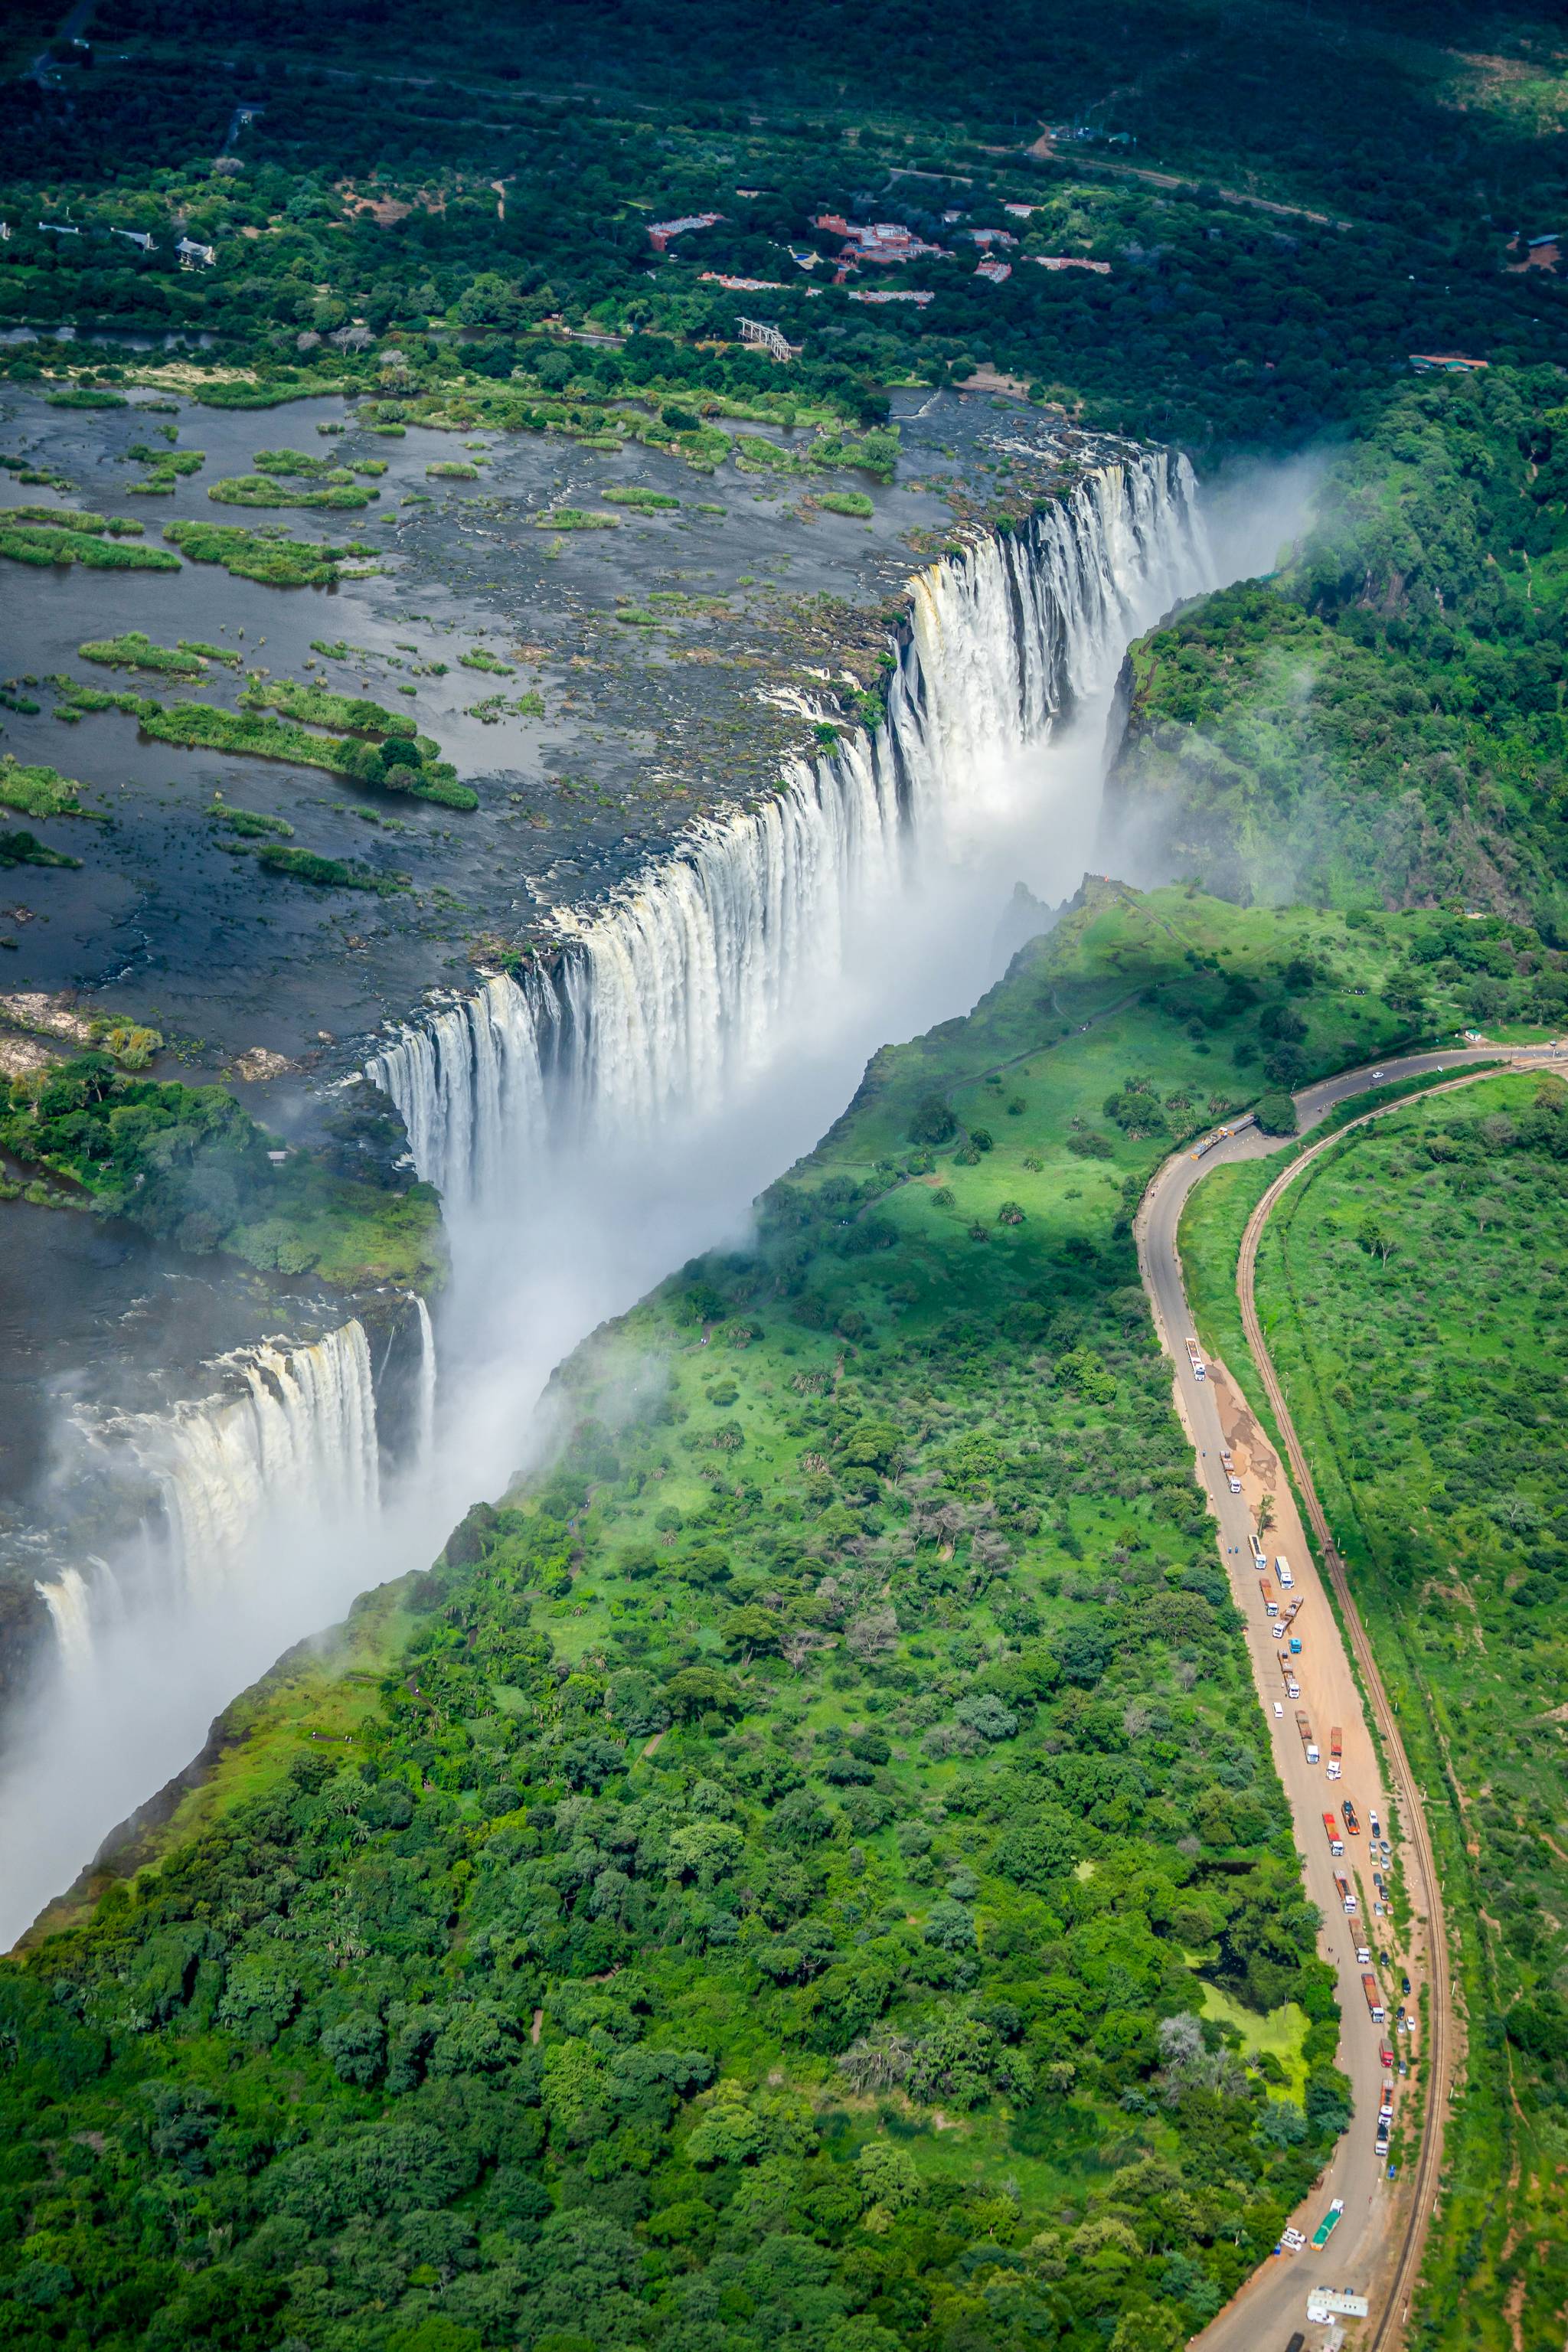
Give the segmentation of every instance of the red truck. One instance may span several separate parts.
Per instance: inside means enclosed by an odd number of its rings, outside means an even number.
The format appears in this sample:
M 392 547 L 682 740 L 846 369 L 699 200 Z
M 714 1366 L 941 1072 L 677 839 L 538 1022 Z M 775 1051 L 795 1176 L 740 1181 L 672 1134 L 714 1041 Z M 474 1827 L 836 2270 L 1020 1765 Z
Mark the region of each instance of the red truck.
M 1321 1816 L 1330 1844 L 1331 1854 L 1341 1857 L 1345 1850 L 1334 1816 L 1328 1811 Z
M 1385 2014 L 1375 1977 L 1369 1972 L 1363 1975 L 1362 1979 L 1363 1988 L 1372 2021 L 1379 2023 L 1384 2022 Z

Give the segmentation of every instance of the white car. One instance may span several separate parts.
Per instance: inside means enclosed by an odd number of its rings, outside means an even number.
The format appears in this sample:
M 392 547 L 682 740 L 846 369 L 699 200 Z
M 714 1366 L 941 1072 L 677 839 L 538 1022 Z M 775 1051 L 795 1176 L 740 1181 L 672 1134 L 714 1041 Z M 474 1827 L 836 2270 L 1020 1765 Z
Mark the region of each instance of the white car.
M 1372 1074 L 1373 1078 L 1376 1080 L 1384 1078 L 1385 1075 L 1385 1071 L 1381 1068 L 1376 1068 Z
M 1278 1719 L 1282 1719 L 1284 1711 L 1282 1703 L 1276 1700 L 1273 1704 L 1274 1716 Z

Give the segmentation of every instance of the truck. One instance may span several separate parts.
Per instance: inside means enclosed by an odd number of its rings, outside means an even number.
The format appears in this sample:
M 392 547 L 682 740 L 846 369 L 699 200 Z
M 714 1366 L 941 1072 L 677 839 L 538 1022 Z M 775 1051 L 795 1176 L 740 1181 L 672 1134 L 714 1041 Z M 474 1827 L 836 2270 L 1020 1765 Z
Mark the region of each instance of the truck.
M 1386 2016 L 1375 1976 L 1369 1971 L 1362 1975 L 1362 1985 L 1370 2017 L 1373 2023 L 1383 2023 Z
M 1334 1816 L 1330 1812 L 1324 1812 L 1321 1817 L 1332 1855 L 1341 1857 L 1345 1850 Z
M 1335 1726 L 1331 1728 L 1329 1759 L 1326 1769 L 1327 1778 L 1337 1781 L 1342 1776 L 1342 1735 L 1340 1727 Z
M 1316 1764 L 1319 1760 L 1319 1748 L 1311 1731 L 1310 1720 L 1305 1711 L 1298 1708 L 1295 1718 L 1298 1730 L 1302 1741 L 1306 1759 L 1309 1764 Z
M 1354 1913 L 1357 1907 L 1357 1898 L 1355 1891 L 1346 1875 L 1335 1872 L 1333 1880 L 1344 1911 L 1347 1915 Z
M 1206 1368 L 1200 1349 L 1194 1338 L 1190 1336 L 1185 1339 L 1184 1345 L 1194 1377 L 1196 1381 L 1203 1381 L 1206 1376 Z
M 1281 1586 L 1288 1591 L 1293 1587 L 1293 1574 L 1288 1559 L 1284 1556 L 1276 1556 L 1275 1565 Z
M 1249 1544 L 1254 1567 L 1260 1574 L 1267 1570 L 1268 1558 L 1256 1532 L 1250 1532 L 1249 1537 Z
M 1341 1809 L 1347 1829 L 1351 1834 L 1360 1834 L 1360 1822 L 1352 1801 L 1347 1798 L 1342 1801 Z
M 1266 1577 L 1259 1588 L 1266 1613 L 1270 1619 L 1279 1615 L 1279 1605 L 1271 1584 Z
M 1311 2241 L 1313 2248 L 1320 2251 L 1326 2245 L 1344 2210 L 1344 2201 L 1342 2198 L 1335 2198 L 1314 2232 Z
M 1300 1696 L 1300 1688 L 1288 1658 L 1282 1655 L 1279 1660 L 1284 1687 L 1288 1697 L 1294 1700 Z

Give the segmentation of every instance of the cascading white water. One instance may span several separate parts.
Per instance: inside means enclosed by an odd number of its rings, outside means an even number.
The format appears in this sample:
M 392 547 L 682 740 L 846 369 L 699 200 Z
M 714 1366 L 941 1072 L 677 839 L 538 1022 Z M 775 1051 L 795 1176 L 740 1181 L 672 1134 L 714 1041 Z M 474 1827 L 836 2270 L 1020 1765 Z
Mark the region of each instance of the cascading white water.
M 1043 742 L 1064 713 L 1108 686 L 1135 625 L 1207 583 L 1210 570 L 1190 467 L 1167 453 L 1149 450 L 1101 467 L 1015 533 L 987 538 L 914 576 L 910 630 L 891 677 L 884 723 L 814 764 L 795 763 L 765 807 L 719 814 L 696 824 L 673 853 L 586 918 L 560 917 L 569 939 L 554 970 L 490 977 L 477 993 L 400 1031 L 366 1066 L 403 1114 L 417 1172 L 441 1188 L 450 1212 L 493 1209 L 547 1146 L 594 1144 L 653 1131 L 669 1115 L 710 1111 L 762 1066 L 807 982 L 819 987 L 838 968 L 851 927 L 866 909 L 936 856 L 961 855 L 967 832 L 985 818 L 987 797 L 1023 749 Z
M 411 1294 L 416 1307 L 420 1336 L 420 1357 L 417 1379 L 415 1463 L 420 1474 L 427 1473 L 434 1449 L 437 1370 L 433 1324 L 426 1303 L 421 1295 Z
M 224 1605 L 237 1581 L 252 1573 L 263 1518 L 282 1506 L 300 1522 L 346 1531 L 364 1523 L 378 1505 L 380 1478 L 374 1382 L 366 1334 L 353 1319 L 311 1345 L 261 1342 L 230 1360 L 244 1381 L 243 1392 L 176 1404 L 168 1413 L 126 1416 L 93 1433 L 99 1452 L 130 1458 L 159 1491 L 164 1522 L 160 1535 L 143 1529 L 126 1570 L 138 1586 L 164 1584 L 184 1609 Z M 61 1667 L 77 1674 L 91 1662 L 100 1594 L 120 1603 L 120 1590 L 107 1563 L 96 1562 L 96 1585 L 68 1565 L 55 1582 L 36 1586 L 53 1621 Z M 426 1365 L 420 1381 L 433 1380 L 433 1346 L 423 1302 L 419 1303 Z
M 176 1567 L 189 1598 L 200 1602 L 220 1592 L 240 1569 L 263 1511 L 281 1496 L 291 1508 L 317 1519 L 353 1521 L 373 1510 L 380 1492 L 374 1399 L 369 1346 L 361 1323 L 354 1319 L 301 1349 L 264 1342 L 241 1359 L 247 1393 L 223 1401 L 177 1406 L 169 1415 L 142 1418 L 124 1432 L 136 1458 L 156 1479 L 162 1493 Z
M 475 1495 L 494 1495 L 539 1437 L 532 1412 L 552 1368 L 598 1319 L 623 1310 L 670 1265 L 740 1228 L 746 1202 L 834 1118 L 875 1044 L 964 1008 L 992 977 L 995 912 L 1020 874 L 1055 898 L 1074 884 L 1089 853 L 1100 773 L 1099 716 L 1129 639 L 1211 576 L 1190 473 L 1159 453 L 1136 453 L 1083 478 L 1070 498 L 1018 530 L 924 570 L 911 583 L 911 622 L 890 678 L 886 725 L 788 774 L 762 807 L 711 817 L 637 882 L 577 920 L 553 971 L 496 981 L 390 1039 L 370 1066 L 404 1111 L 416 1168 L 446 1191 L 455 1255 L 451 1314 L 442 1334 L 442 1443 L 429 1445 L 435 1352 L 423 1313 L 417 1391 L 418 1475 L 396 1480 L 394 1507 L 376 1510 L 371 1362 L 361 1334 L 316 1378 L 303 1348 L 256 1355 L 241 1397 L 137 1426 L 141 1459 L 160 1483 L 177 1546 L 154 1541 L 146 1562 L 119 1562 L 128 1591 L 162 1593 L 162 1606 L 100 1612 L 89 1665 L 42 1696 L 31 1735 L 0 1789 L 0 1943 L 20 1930 L 129 1807 L 187 1761 L 223 1701 L 368 1585 L 426 1564 Z
M 82 1675 L 90 1666 L 93 1654 L 90 1594 L 85 1577 L 74 1565 L 66 1565 L 55 1581 L 35 1581 L 35 1590 L 45 1604 L 54 1630 L 61 1670 L 69 1676 Z

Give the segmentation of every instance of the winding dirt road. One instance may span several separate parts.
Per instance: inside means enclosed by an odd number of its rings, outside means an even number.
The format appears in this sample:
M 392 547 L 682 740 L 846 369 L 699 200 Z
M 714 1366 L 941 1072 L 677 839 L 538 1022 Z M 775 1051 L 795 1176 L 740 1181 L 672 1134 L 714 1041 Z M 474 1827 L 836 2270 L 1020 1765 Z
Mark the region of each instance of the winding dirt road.
M 1195 2342 L 1205 2352 L 1273 2352 L 1304 2325 L 1309 2288 L 1344 2285 L 1372 2301 L 1368 2352 L 1394 2352 L 1402 2340 L 1438 2180 L 1454 2063 L 1446 1921 L 1423 1802 L 1258 1318 L 1254 1291 L 1257 1248 L 1270 1213 L 1290 1183 L 1345 1133 L 1403 1105 L 1384 1104 L 1299 1153 L 1261 1198 L 1247 1226 L 1237 1270 L 1244 1328 L 1354 1655 L 1353 1668 L 1279 1463 L 1230 1375 L 1215 1366 L 1197 1379 L 1184 1342 L 1194 1330 L 1176 1245 L 1181 1212 L 1192 1189 L 1212 1167 L 1281 1150 L 1279 1141 L 1246 1129 L 1198 1159 L 1184 1151 L 1165 1164 L 1145 1195 L 1136 1225 L 1142 1275 L 1163 1343 L 1175 1366 L 1175 1395 L 1217 1523 L 1223 1561 L 1246 1626 L 1257 1685 L 1291 1814 L 1307 1890 L 1325 1920 L 1319 1948 L 1337 1971 L 1342 2024 L 1339 2063 L 1352 2082 L 1355 2116 L 1310 2199 L 1290 2221 L 1309 2236 L 1331 2198 L 1343 2198 L 1344 2212 L 1327 2250 L 1268 2261 Z M 1321 1817 L 1350 1794 L 1364 1824 L 1375 1810 L 1386 1833 L 1397 1801 L 1403 1866 L 1418 1938 L 1410 1957 L 1428 1989 L 1426 2034 L 1397 2045 L 1418 2053 L 1424 2102 L 1419 2151 L 1395 2189 L 1373 2141 L 1384 2046 L 1394 2046 L 1393 1988 L 1384 1981 L 1390 2022 L 1373 2025 L 1363 1997 L 1355 1941 L 1387 1941 L 1386 1926 L 1369 1933 L 1373 1893 L 1362 1839 L 1346 1837 L 1343 1860 L 1331 1856 Z M 1300 1127 L 1310 1129 L 1337 1105 L 1394 1080 L 1453 1070 L 1463 1086 L 1498 1067 L 1541 1067 L 1568 1059 L 1568 1047 L 1481 1047 L 1405 1056 L 1327 1080 L 1295 1097 Z M 1268 1551 L 1289 1558 L 1302 1606 L 1299 1701 L 1285 1693 L 1274 1629 L 1263 1612 L 1250 1548 L 1265 1491 L 1274 1497 Z M 1326 1780 L 1327 1729 L 1342 1728 L 1344 1778 Z M 1322 1750 L 1320 1763 L 1310 1766 L 1293 1718 L 1300 1704 Z M 1354 1918 L 1346 1917 L 1334 1872 L 1350 1877 L 1361 1901 Z M 1363 1690 L 1381 1740 L 1381 1761 L 1363 1709 Z M 1242 1492 L 1234 1493 L 1220 1452 L 1231 1454 Z

